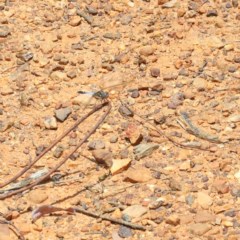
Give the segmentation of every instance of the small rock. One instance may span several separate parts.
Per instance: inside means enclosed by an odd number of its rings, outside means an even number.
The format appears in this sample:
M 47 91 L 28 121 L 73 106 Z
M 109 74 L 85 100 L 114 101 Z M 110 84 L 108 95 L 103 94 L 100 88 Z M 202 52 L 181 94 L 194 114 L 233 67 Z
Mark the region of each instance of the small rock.
M 19 52 L 21 53 L 17 53 L 16 56 L 18 58 L 25 62 L 26 62 L 30 61 L 33 57 L 33 53 L 31 52 Z
M 146 212 L 147 214 L 147 208 L 144 207 L 140 205 L 134 205 L 127 207 L 122 213 L 122 214 L 130 216 L 133 220 L 133 218 L 138 218 L 145 214 Z
M 39 204 L 44 202 L 44 201 L 48 199 L 48 194 L 44 191 L 37 189 L 36 190 L 32 190 L 31 193 L 30 191 L 27 197 L 30 202 L 35 204 Z
M 71 26 L 75 27 L 80 25 L 81 23 L 81 18 L 78 16 L 75 16 L 71 17 L 71 18 L 68 24 Z
M 166 219 L 166 223 L 171 225 L 176 226 L 180 224 L 180 218 L 176 215 L 174 214 L 170 216 Z
M 120 20 L 121 24 L 124 25 L 129 25 L 130 24 L 132 20 L 132 16 L 130 15 L 123 15 Z
M 115 136 L 111 136 L 109 141 L 111 142 L 109 143 L 117 143 L 118 139 L 118 136 L 114 135 Z
M 194 78 L 193 85 L 198 91 L 205 91 L 207 86 L 207 81 L 205 79 L 201 78 L 196 78 L 195 80 Z
M 107 167 L 111 167 L 112 165 L 112 153 L 107 150 L 103 149 L 99 149 L 97 150 L 93 150 L 92 153 L 93 156 L 97 162 L 101 164 L 105 164 Z
M 235 115 L 231 115 L 227 120 L 227 122 L 240 122 L 240 114 L 233 114 Z
M 212 205 L 213 201 L 212 199 L 207 193 L 203 192 L 198 192 L 197 197 L 197 201 L 200 206 L 204 209 L 207 209 Z
M 53 153 L 53 156 L 56 158 L 60 158 L 62 156 L 64 149 L 62 146 L 57 146 Z
M 118 32 L 114 33 L 106 33 L 102 36 L 105 38 L 109 39 L 116 40 L 121 38 L 121 34 Z
M 14 92 L 10 87 L 6 86 L 2 88 L 1 91 L 1 95 L 5 96 L 8 95 L 15 93 Z
M 88 107 L 92 106 L 97 103 L 97 99 L 89 95 L 85 94 L 79 94 L 78 96 L 74 98 L 72 102 L 75 105 L 77 105 L 82 106 L 80 105 L 87 107 L 85 106 L 90 106 Z
M 145 46 L 141 48 L 139 52 L 141 54 L 139 55 L 145 56 L 149 56 L 153 54 L 155 50 L 152 46 Z
M 216 218 L 214 215 L 206 211 L 200 211 L 196 214 L 195 218 L 195 222 L 197 223 L 201 223 L 214 222 Z
M 46 129 L 50 129 L 54 130 L 58 128 L 56 118 L 54 117 L 46 117 L 44 121 L 44 124 Z
M 139 168 L 132 168 L 127 171 L 125 177 L 125 181 L 129 181 L 135 183 L 140 182 L 140 183 L 149 181 L 152 178 L 150 170 L 145 168 L 137 167 Z
M 138 98 L 140 95 L 138 90 L 136 89 L 137 90 L 133 90 L 131 94 L 131 97 L 134 98 Z
M 13 126 L 13 122 L 8 121 L 4 121 L 0 120 L 0 132 L 4 132 L 9 129 Z
M 208 9 L 206 16 L 209 17 L 214 17 L 218 16 L 218 14 L 217 10 L 213 9 L 209 10 Z
M 132 145 L 136 145 L 140 143 L 143 138 L 143 137 L 138 126 L 134 124 L 132 124 L 130 123 L 127 128 L 125 132 L 127 140 L 128 139 L 129 139 Z
M 182 187 L 181 182 L 177 181 L 178 180 L 171 178 L 173 179 L 170 179 L 169 183 L 169 187 L 170 187 L 172 191 L 181 191 Z
M 121 225 L 120 225 L 118 233 L 119 236 L 123 238 L 127 238 L 132 236 L 132 232 L 131 228 Z
M 176 93 L 172 96 L 171 97 L 169 102 L 168 103 L 168 108 L 171 109 L 175 109 L 179 106 L 182 105 L 185 98 L 185 95 L 184 94 L 179 92 L 180 93 Z
M 214 189 L 215 188 L 217 192 L 221 194 L 225 194 L 229 192 L 229 186 L 227 185 L 227 181 L 223 179 L 215 179 L 215 180 L 213 184 Z
M 62 108 L 55 110 L 55 115 L 57 120 L 61 122 L 64 122 L 71 113 L 72 111 L 70 107 L 65 107 L 67 108 Z
M 189 205 L 191 206 L 194 202 L 195 199 L 193 195 L 187 195 L 185 198 L 185 202 Z
M 89 150 L 95 150 L 104 149 L 105 148 L 105 144 L 104 141 L 100 140 L 95 140 L 91 141 L 88 145 Z
M 67 80 L 67 76 L 66 73 L 58 71 L 55 71 L 50 74 L 50 78 L 55 81 L 59 81 L 59 82 Z
M 178 74 L 172 73 L 170 74 L 163 74 L 163 80 L 167 81 L 174 80 L 178 78 Z
M 67 77 L 69 77 L 71 79 L 76 78 L 77 75 L 75 71 L 71 71 L 67 73 Z
M 133 117 L 134 115 L 133 111 L 128 107 L 124 105 L 121 105 L 118 110 L 120 114 L 124 117 Z
M 125 170 L 130 166 L 131 162 L 131 160 L 129 159 L 114 159 L 113 162 L 112 166 L 110 170 L 112 174 L 113 175 L 117 174 Z
M 0 26 L 0 38 L 4 38 L 8 36 L 10 33 L 10 29 L 6 26 Z
M 138 146 L 134 147 L 134 150 L 133 151 L 135 155 L 135 159 L 138 160 L 145 157 L 150 155 L 156 150 L 160 147 L 159 146 L 158 144 L 151 143 L 147 143 L 149 144 L 139 144 Z
M 171 0 L 167 2 L 162 5 L 162 8 L 173 8 L 177 2 L 177 0 Z
M 158 68 L 151 68 L 150 71 L 152 77 L 156 77 L 160 76 L 160 69 Z
M 89 14 L 93 15 L 97 15 L 98 14 L 98 10 L 94 7 L 90 6 L 86 6 L 86 10 L 87 10 Z
M 197 224 L 193 224 L 189 225 L 189 229 L 190 233 L 191 233 L 195 235 L 201 236 L 206 233 L 212 228 L 210 224 L 200 223 L 195 223 Z

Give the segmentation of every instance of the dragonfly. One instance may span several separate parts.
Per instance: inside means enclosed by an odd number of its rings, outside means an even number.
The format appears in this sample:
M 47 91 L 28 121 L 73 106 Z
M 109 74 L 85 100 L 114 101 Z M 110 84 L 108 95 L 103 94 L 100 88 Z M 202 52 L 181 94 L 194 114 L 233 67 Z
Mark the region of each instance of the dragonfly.
M 103 102 L 104 101 L 108 100 L 108 99 L 110 96 L 109 92 L 112 93 L 116 92 L 115 90 L 118 88 L 122 88 L 129 83 L 133 81 L 132 78 L 131 80 L 127 82 L 116 80 L 106 84 L 104 88 L 104 85 L 102 88 L 98 88 L 99 90 L 92 91 L 88 91 L 80 90 L 76 93 L 80 94 L 84 94 L 89 96 L 89 100 L 85 103 L 85 105 L 84 109 L 91 103 L 92 99 L 99 100 Z M 108 93 L 107 89 L 111 89 Z

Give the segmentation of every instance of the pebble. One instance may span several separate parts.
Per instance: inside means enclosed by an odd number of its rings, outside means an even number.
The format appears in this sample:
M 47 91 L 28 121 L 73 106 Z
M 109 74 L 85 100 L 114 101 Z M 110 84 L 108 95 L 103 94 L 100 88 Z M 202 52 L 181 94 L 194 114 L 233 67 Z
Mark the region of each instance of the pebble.
M 65 107 L 67 108 L 62 108 L 55 110 L 55 116 L 58 121 L 63 122 L 67 119 L 67 118 L 72 112 L 71 108 L 69 107 Z
M 1 89 L 1 95 L 5 96 L 13 94 L 15 92 L 12 90 L 13 89 L 7 86 L 6 86 L 2 88 Z
M 104 141 L 100 140 L 95 140 L 91 141 L 88 145 L 89 150 L 95 150 L 104 149 L 105 148 L 105 144 Z
M 132 16 L 130 15 L 123 15 L 120 20 L 121 24 L 124 25 L 129 25 L 132 21 Z
M 179 219 L 178 215 L 174 214 L 172 215 L 167 218 L 165 222 L 168 224 L 173 225 L 171 226 L 176 226 L 180 224 L 180 217 Z
M 14 123 L 10 121 L 6 121 L 2 120 L 4 121 L 0 120 L 0 132 L 4 132 L 11 128 L 12 127 Z
M 193 85 L 198 91 L 205 91 L 207 86 L 207 81 L 205 79 L 201 78 L 196 78 L 195 80 L 194 78 Z
M 141 183 L 149 181 L 151 179 L 152 179 L 151 171 L 148 169 L 139 167 L 135 167 L 130 169 L 125 173 L 125 181 L 129 181 L 135 183 Z
M 194 234 L 195 235 L 201 236 L 208 232 L 210 229 L 211 231 L 212 226 L 210 224 L 202 223 L 198 223 L 194 224 L 191 224 L 189 225 L 189 229 L 190 233 Z
M 46 117 L 44 120 L 44 124 L 46 129 L 49 129 L 54 130 L 58 128 L 57 123 L 57 121 L 55 117 Z
M 131 164 L 131 160 L 129 159 L 114 159 L 112 165 L 111 169 L 110 170 L 112 175 L 115 175 L 120 173 L 127 169 L 130 165 Z
M 92 154 L 94 158 L 98 163 L 106 165 L 107 167 L 111 167 L 112 165 L 112 153 L 107 150 L 103 149 L 96 149 L 98 150 L 94 150 L 93 149 Z
M 196 215 L 194 220 L 195 220 L 196 223 L 200 223 L 215 222 L 216 217 L 212 214 L 210 212 L 204 211 L 199 211 Z
M 214 17 L 218 16 L 218 14 L 217 10 L 213 9 L 209 10 L 208 9 L 206 16 L 209 17 Z
M 117 143 L 118 141 L 118 136 L 114 135 L 115 136 L 111 136 L 109 140 L 111 144 L 112 143 Z
M 106 33 L 102 36 L 105 38 L 113 40 L 116 40 L 121 38 L 121 34 L 119 32 L 113 33 L 108 32 L 110 33 Z
M 50 74 L 50 78 L 55 81 L 61 82 L 62 81 L 66 81 L 67 79 L 67 74 L 63 72 L 59 71 L 55 71 Z
M 185 98 L 185 95 L 184 94 L 179 92 L 180 93 L 176 93 L 172 96 L 171 97 L 169 102 L 168 103 L 168 108 L 171 109 L 175 109 L 179 106 L 182 105 Z
M 57 146 L 53 153 L 53 156 L 56 158 L 60 158 L 62 155 L 64 151 L 64 147 L 61 146 Z
M 131 228 L 121 225 L 119 228 L 118 235 L 123 238 L 127 238 L 132 236 L 132 232 Z
M 154 77 L 159 77 L 160 75 L 160 69 L 158 68 L 151 68 L 150 71 L 151 76 Z
M 35 189 L 28 193 L 27 198 L 31 203 L 38 204 L 42 203 L 48 199 L 48 193 L 47 195 L 46 191 L 38 190 L 40 189 Z
M 0 26 L 0 38 L 6 38 L 9 34 L 10 36 L 10 32 L 11 33 L 9 28 L 6 26 Z
M 147 208 L 144 207 L 140 205 L 134 205 L 127 207 L 122 213 L 122 214 L 127 215 L 131 217 L 131 219 L 138 218 L 147 213 Z
M 79 26 L 81 23 L 81 18 L 78 16 L 75 16 L 71 17 L 68 24 L 73 27 Z
M 124 105 L 121 105 L 118 110 L 120 114 L 124 117 L 133 117 L 134 116 L 134 112 L 128 107 Z
M 200 206 L 204 209 L 207 209 L 212 205 L 213 201 L 212 199 L 207 193 L 203 192 L 198 192 L 197 195 L 197 201 Z
M 150 156 L 153 152 L 159 148 L 159 145 L 157 144 L 151 143 L 147 144 L 143 143 L 138 145 L 137 146 L 133 148 L 135 149 L 133 151 L 135 155 L 135 159 L 138 160 L 147 156 Z
M 142 141 L 143 137 L 139 128 L 136 124 L 134 124 L 130 123 L 125 131 L 126 137 L 130 141 L 132 145 L 136 145 L 140 143 Z
M 141 48 L 139 52 L 140 54 L 140 55 L 144 56 L 148 56 L 152 55 L 155 51 L 155 49 L 151 46 L 145 46 Z

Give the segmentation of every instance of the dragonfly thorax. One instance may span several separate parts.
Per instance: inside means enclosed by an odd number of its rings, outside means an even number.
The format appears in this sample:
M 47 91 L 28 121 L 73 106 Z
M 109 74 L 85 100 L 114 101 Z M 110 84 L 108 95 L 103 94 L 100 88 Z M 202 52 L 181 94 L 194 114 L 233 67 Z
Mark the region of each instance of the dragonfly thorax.
M 98 91 L 93 94 L 93 97 L 97 98 L 95 99 L 99 99 L 103 100 L 107 98 L 108 98 L 109 94 L 106 92 L 102 90 Z

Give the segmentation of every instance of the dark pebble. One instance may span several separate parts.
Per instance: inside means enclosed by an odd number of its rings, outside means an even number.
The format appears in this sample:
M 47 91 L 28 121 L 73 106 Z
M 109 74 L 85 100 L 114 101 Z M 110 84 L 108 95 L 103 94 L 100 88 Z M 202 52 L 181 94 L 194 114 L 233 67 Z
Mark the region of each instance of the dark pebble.
M 188 195 L 185 197 L 185 201 L 188 205 L 192 205 L 194 203 L 194 199 L 193 195 Z
M 88 144 L 88 148 L 91 150 L 104 149 L 105 147 L 105 143 L 101 140 L 94 140 L 92 141 Z
M 55 150 L 54 151 L 53 156 L 56 158 L 60 158 L 62 156 L 64 149 L 62 146 L 57 146 Z
M 98 10 L 95 8 L 91 6 L 86 6 L 86 8 L 89 14 L 93 15 L 97 15 L 98 14 Z
M 237 67 L 235 66 L 231 66 L 228 68 L 228 72 L 233 73 L 237 71 Z
M 240 189 L 234 188 L 231 190 L 231 194 L 232 196 L 240 198 Z
M 129 108 L 127 106 L 121 105 L 118 110 L 121 115 L 125 117 L 133 117 L 134 115 L 133 111 Z
M 240 57 L 235 57 L 234 60 L 235 63 L 240 63 Z
M 134 98 L 138 98 L 140 95 L 138 90 L 134 90 L 131 94 L 131 97 Z
M 213 9 L 211 10 L 209 10 L 206 15 L 208 17 L 213 17 L 218 16 L 218 14 L 217 10 Z
M 74 161 L 80 156 L 80 153 L 76 152 L 74 153 L 70 156 L 70 158 L 73 162 Z
M 125 226 L 121 225 L 118 232 L 118 235 L 123 238 L 127 238 L 132 236 L 132 230 L 129 228 Z
M 120 157 L 121 159 L 125 159 L 129 157 L 128 156 L 129 152 L 127 148 L 123 149 L 120 151 Z
M 46 148 L 46 146 L 45 145 L 41 145 L 37 147 L 36 150 L 36 156 L 40 155 Z
M 232 6 L 230 2 L 227 2 L 225 6 L 227 8 L 232 8 Z
M 152 77 L 156 77 L 160 76 L 160 69 L 158 68 L 151 68 L 150 71 Z
M 234 217 L 236 216 L 236 211 L 233 209 L 229 210 L 224 213 L 225 216 Z

